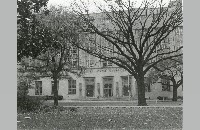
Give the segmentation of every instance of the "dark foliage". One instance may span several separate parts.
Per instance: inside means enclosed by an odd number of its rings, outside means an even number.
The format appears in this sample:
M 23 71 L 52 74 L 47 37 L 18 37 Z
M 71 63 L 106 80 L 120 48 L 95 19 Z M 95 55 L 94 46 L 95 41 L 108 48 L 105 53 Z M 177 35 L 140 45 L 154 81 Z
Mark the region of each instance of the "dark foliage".
M 73 112 L 77 112 L 78 109 L 75 107 L 71 107 L 70 106 L 69 111 Z
M 42 7 L 46 7 L 48 0 L 20 0 L 22 1 L 17 1 L 17 44 L 17 60 L 20 61 L 22 57 L 26 56 L 27 57 L 29 56 L 34 57 L 38 56 L 41 52 L 41 51 L 45 51 L 44 48 L 48 45 L 43 43 L 47 43 L 51 40 L 48 39 L 52 36 L 51 35 L 48 30 L 41 26 L 39 21 L 36 18 L 36 14 L 39 13 L 39 12 Z M 46 10 L 44 9 L 45 12 L 48 12 L 47 8 Z
M 18 111 L 26 111 L 30 112 L 31 111 L 35 111 L 40 109 L 42 105 L 42 101 L 41 103 L 42 100 L 38 98 L 32 98 L 31 96 L 25 95 L 26 96 L 21 95 L 17 95 L 17 107 Z
M 54 98 L 54 96 L 52 95 L 46 95 L 45 98 L 45 100 L 53 100 Z M 63 96 L 62 95 L 58 95 L 58 100 L 62 100 L 63 98 Z
M 177 99 L 183 100 L 183 96 L 178 96 Z

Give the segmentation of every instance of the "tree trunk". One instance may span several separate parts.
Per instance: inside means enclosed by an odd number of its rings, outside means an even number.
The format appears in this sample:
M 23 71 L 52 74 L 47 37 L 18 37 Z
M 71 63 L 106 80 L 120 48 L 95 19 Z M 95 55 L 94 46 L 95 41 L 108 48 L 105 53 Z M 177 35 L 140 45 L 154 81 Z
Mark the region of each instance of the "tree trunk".
M 173 85 L 173 96 L 172 101 L 177 101 L 177 88 L 179 88 L 175 85 Z
M 57 84 L 58 80 L 57 81 L 57 76 L 56 76 L 53 78 L 54 82 L 53 90 L 54 96 L 54 106 L 58 106 L 58 89 L 56 88 L 58 88 Z
M 174 77 L 171 77 L 171 80 L 173 84 L 173 96 L 172 101 L 177 101 L 177 93 L 178 85 Z
M 147 106 L 145 95 L 145 91 L 144 76 L 143 71 L 141 71 L 138 73 L 138 77 L 136 79 L 138 90 L 138 106 Z

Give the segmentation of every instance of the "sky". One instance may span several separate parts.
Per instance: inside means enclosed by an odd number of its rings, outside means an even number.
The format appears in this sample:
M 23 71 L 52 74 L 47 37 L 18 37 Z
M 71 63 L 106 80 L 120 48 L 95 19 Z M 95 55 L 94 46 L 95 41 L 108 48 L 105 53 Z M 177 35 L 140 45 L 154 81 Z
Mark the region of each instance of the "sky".
M 49 7 L 50 5 L 59 6 L 57 5 L 72 7 L 69 5 L 75 1 L 77 1 L 80 5 L 80 0 L 49 0 L 48 5 Z M 81 0 L 84 2 L 88 4 L 89 5 L 88 8 L 89 8 L 88 10 L 92 12 L 96 12 L 96 10 L 98 10 L 95 5 L 94 2 L 95 1 L 99 6 L 100 4 L 102 8 L 103 5 L 101 5 L 103 1 L 104 0 Z M 130 0 L 133 1 L 137 1 L 136 7 L 137 6 L 138 6 L 138 8 L 143 0 Z M 170 0 L 163 0 L 164 3 L 168 4 Z M 107 0 L 110 1 L 112 3 L 113 1 L 113 4 L 115 0 Z M 125 0 L 121 0 L 123 1 Z
M 74 1 L 75 0 L 49 0 L 48 5 L 70 5 L 68 4 Z
M 65 5 L 71 5 L 69 3 L 73 2 L 75 0 L 49 0 L 49 6 L 51 4 L 56 5 L 60 5 L 58 4 Z M 94 0 L 83 0 L 84 2 L 88 2 L 89 1 L 90 2 Z M 164 2 L 168 2 L 170 0 L 163 0 Z M 143 0 L 138 0 L 136 1 L 140 2 Z M 99 0 L 97 1 L 101 1 L 103 0 Z M 112 0 L 110 1 L 114 1 L 116 0 Z M 97 0 L 95 0 L 95 1 L 96 1 Z

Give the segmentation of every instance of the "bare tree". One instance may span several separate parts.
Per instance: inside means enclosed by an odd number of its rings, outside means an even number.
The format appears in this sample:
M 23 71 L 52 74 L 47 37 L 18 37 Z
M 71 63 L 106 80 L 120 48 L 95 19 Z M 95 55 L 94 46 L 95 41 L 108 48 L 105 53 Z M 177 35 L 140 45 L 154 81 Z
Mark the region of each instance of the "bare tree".
M 182 45 L 177 45 L 173 48 L 172 40 L 176 36 L 173 36 L 173 32 L 181 26 L 183 21 L 182 14 L 182 6 L 180 1 L 176 1 L 176 4 L 170 7 L 165 7 L 162 1 L 154 0 L 150 2 L 146 0 L 142 3 L 140 7 L 135 8 L 135 3 L 128 0 L 127 2 L 117 1 L 116 4 L 109 5 L 107 0 L 103 6 L 99 6 L 97 3 L 96 6 L 100 9 L 101 13 L 97 14 L 93 13 L 89 13 L 89 10 L 85 7 L 83 2 L 82 7 L 75 2 L 76 8 L 75 6 L 74 11 L 79 17 L 79 23 L 84 23 L 78 25 L 82 31 L 79 36 L 86 34 L 82 32 L 94 33 L 100 37 L 105 39 L 104 43 L 98 42 L 94 42 L 92 47 L 87 46 L 81 42 L 76 42 L 74 43 L 77 47 L 93 56 L 97 57 L 104 60 L 109 61 L 126 70 L 135 78 L 138 86 L 138 105 L 142 106 L 146 105 L 145 92 L 144 77 L 150 69 L 162 61 L 175 58 L 182 55 L 181 48 L 182 50 Z M 111 44 L 111 46 L 106 46 L 106 44 Z M 102 17 L 103 21 L 98 20 Z M 159 47 L 162 51 L 158 51 Z M 105 6 L 105 9 L 101 8 Z M 170 40 L 167 42 L 163 41 Z
M 171 60 L 167 60 L 159 63 L 150 70 L 150 72 L 147 77 L 148 78 L 150 82 L 154 82 L 164 75 L 168 77 L 172 82 L 173 90 L 173 96 L 172 101 L 177 101 L 177 90 L 182 84 L 183 86 L 183 64 L 182 57 L 178 57 L 175 59 Z

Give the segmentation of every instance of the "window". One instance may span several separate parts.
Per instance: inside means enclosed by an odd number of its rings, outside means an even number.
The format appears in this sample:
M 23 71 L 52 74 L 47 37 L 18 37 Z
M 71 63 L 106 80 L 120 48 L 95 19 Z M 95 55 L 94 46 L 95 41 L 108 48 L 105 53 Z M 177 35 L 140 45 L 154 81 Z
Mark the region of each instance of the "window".
M 165 76 L 161 78 L 162 87 L 162 91 L 170 91 L 170 81 L 168 77 L 166 76 Z
M 145 76 L 144 80 L 145 88 L 145 92 L 151 92 L 150 83 L 149 81 L 148 83 L 148 80 Z
M 86 66 L 89 68 L 95 67 L 96 63 L 96 61 L 94 60 L 96 60 L 94 56 L 87 54 L 87 58 L 85 58 L 86 62 Z
M 111 67 L 112 66 L 112 62 L 103 60 L 102 63 L 103 67 Z
M 88 36 L 88 40 L 93 43 L 95 42 L 96 38 L 96 37 L 95 33 L 89 33 Z
M 78 49 L 76 47 L 72 47 L 71 49 L 71 53 L 72 59 L 71 58 L 72 66 L 73 68 L 77 68 L 78 66 Z
M 108 42 L 107 44 L 106 51 L 107 49 L 107 54 L 108 56 L 112 56 L 113 54 L 114 49 L 114 45 L 112 43 Z
M 86 42 L 87 46 L 87 50 L 88 49 L 91 51 L 95 51 L 96 49 L 96 35 L 93 33 L 89 33 L 87 36 L 87 42 L 86 40 L 87 44 Z
M 180 35 L 183 35 L 183 27 L 180 27 Z
M 121 77 L 122 79 L 122 85 L 123 91 L 122 89 L 123 93 L 123 96 L 129 96 L 130 95 L 131 87 L 130 89 L 131 83 L 131 79 L 130 75 L 128 80 L 128 76 L 123 76 Z
M 51 90 L 51 95 L 55 94 L 53 93 L 54 81 L 51 81 L 52 91 Z M 59 90 L 59 81 L 57 81 L 57 90 Z
M 165 38 L 163 42 L 165 43 L 169 43 L 169 38 L 167 38 L 169 37 Z
M 72 60 L 72 66 L 73 68 L 77 68 L 78 64 L 78 61 L 76 60 Z
M 87 97 L 93 97 L 94 96 L 95 84 L 95 78 L 85 78 L 85 82 L 86 94 Z
M 88 27 L 88 24 L 85 22 L 82 23 L 83 31 L 87 31 Z
M 145 15 L 141 15 L 141 19 L 142 21 L 146 20 L 147 16 Z
M 35 95 L 42 95 L 42 81 L 35 81 Z
M 92 52 L 95 52 L 93 51 L 97 52 L 101 50 L 98 48 L 100 46 L 96 44 L 96 34 L 94 33 L 87 33 L 89 34 L 85 35 L 85 39 L 86 39 L 83 43 L 84 45 L 83 46 L 88 50 Z M 93 56 L 87 53 L 84 53 L 84 59 L 81 59 L 84 61 L 85 67 L 89 68 L 94 67 L 95 67 L 96 63 L 96 58 Z
M 90 61 L 89 59 L 90 64 L 89 62 L 89 67 L 94 67 L 95 65 L 95 57 L 94 56 L 90 56 Z
M 107 65 L 108 67 L 112 66 L 112 62 L 108 61 L 107 60 Z
M 179 27 L 175 29 L 175 35 L 182 35 L 183 33 L 183 28 L 181 27 Z
M 113 89 L 113 78 L 111 77 L 107 77 L 103 78 L 103 84 L 104 88 L 103 89 L 104 97 L 109 97 L 113 96 L 112 87 Z
M 123 41 L 124 41 L 124 37 L 125 38 L 123 33 L 120 31 L 118 31 L 117 34 L 120 40 Z
M 68 81 L 68 94 L 76 94 L 76 80 L 70 79 Z
M 107 66 L 107 61 L 104 60 L 102 63 L 104 68 L 105 67 Z

